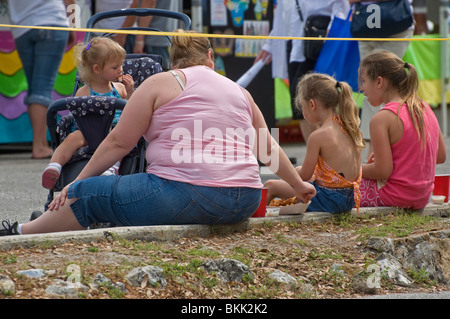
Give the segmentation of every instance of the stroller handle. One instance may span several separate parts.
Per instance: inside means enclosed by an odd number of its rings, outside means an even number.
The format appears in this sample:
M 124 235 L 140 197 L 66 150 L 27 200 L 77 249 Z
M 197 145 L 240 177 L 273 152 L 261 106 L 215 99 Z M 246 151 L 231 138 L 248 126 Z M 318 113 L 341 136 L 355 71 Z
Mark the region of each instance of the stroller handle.
M 160 16 L 164 17 L 177 19 L 184 22 L 184 29 L 189 30 L 191 26 L 191 19 L 186 14 L 179 12 L 160 9 L 142 8 L 132 8 L 130 9 L 124 9 L 107 11 L 94 14 L 87 22 L 87 28 L 92 28 L 98 21 L 109 18 L 114 17 L 134 15 L 139 16 L 146 16 L 150 15 L 155 16 Z
M 184 30 L 189 30 L 191 26 L 191 19 L 186 14 L 179 12 L 160 9 L 142 8 L 130 8 L 128 9 L 123 9 L 107 11 L 94 14 L 87 22 L 87 28 L 93 28 L 94 25 L 101 20 L 102 20 L 114 17 L 134 15 L 137 16 L 159 16 L 176 19 L 182 21 L 184 24 Z M 129 28 L 120 28 L 116 30 L 133 30 L 156 31 L 164 31 L 146 27 L 133 27 Z M 86 32 L 84 39 L 85 44 L 90 41 L 91 32 Z

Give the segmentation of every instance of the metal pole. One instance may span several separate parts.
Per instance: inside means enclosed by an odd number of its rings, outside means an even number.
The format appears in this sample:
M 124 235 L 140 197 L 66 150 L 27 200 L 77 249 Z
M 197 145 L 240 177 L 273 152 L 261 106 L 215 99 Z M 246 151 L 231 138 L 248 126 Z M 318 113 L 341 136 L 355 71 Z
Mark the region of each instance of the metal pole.
M 203 25 L 202 16 L 202 0 L 192 0 L 191 5 L 192 25 L 192 30 L 202 32 Z
M 441 108 L 442 130 L 442 134 L 446 137 L 448 136 L 447 113 L 447 107 L 446 94 L 449 89 L 449 41 L 441 41 L 441 91 L 442 97 Z M 440 33 L 442 38 L 448 38 L 449 34 L 449 9 L 449 0 L 441 0 L 440 11 Z

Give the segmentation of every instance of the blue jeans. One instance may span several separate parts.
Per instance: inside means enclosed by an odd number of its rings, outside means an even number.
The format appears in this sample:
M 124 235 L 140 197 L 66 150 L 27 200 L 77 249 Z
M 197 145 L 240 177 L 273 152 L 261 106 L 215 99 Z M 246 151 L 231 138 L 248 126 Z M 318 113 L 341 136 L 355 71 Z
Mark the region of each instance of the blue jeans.
M 316 192 L 316 196 L 312 198 L 311 203 L 306 210 L 309 212 L 317 212 L 340 213 L 349 211 L 355 206 L 354 197 L 354 192 L 353 188 L 328 188 L 320 186 L 315 182 L 311 183 L 315 186 Z
M 20 58 L 22 62 L 28 85 L 28 92 L 24 102 L 28 105 L 35 103 L 43 105 L 47 107 L 52 103 L 52 91 L 54 84 L 67 43 L 69 32 L 65 31 L 44 30 L 32 29 L 15 40 L 15 44 Z
M 93 177 L 73 183 L 69 188 L 68 198 L 79 198 L 70 205 L 76 217 L 81 226 L 87 227 L 94 222 L 99 223 L 113 223 L 119 226 L 169 225 L 182 224 L 224 224 L 241 222 L 252 215 L 259 205 L 261 197 L 261 189 L 236 187 L 211 187 L 199 186 L 160 178 L 153 174 L 139 173 L 130 175 L 118 176 L 105 176 Z

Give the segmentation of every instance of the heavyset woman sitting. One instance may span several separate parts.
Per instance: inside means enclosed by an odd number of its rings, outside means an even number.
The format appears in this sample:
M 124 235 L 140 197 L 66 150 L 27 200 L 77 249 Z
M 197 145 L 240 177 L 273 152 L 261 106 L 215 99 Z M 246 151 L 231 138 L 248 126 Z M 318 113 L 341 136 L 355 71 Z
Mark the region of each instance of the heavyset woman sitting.
M 295 195 L 306 203 L 315 193 L 314 187 L 301 179 L 287 157 L 270 135 L 261 112 L 248 92 L 232 81 L 214 71 L 213 53 L 208 39 L 190 33 L 172 37 L 171 60 L 173 71 L 156 74 L 149 78 L 137 89 L 129 100 L 117 125 L 100 145 L 91 159 L 73 183 L 65 187 L 51 203 L 48 211 L 33 221 L 19 225 L 15 223 L 3 231 L 4 235 L 38 233 L 85 229 L 92 223 L 113 223 L 119 226 L 202 223 L 206 224 L 239 222 L 251 216 L 260 203 L 262 186 L 259 174 L 259 166 L 255 157 L 274 168 L 275 172 L 291 186 Z M 146 158 L 149 165 L 146 173 L 121 176 L 98 176 L 129 153 L 143 135 L 148 142 Z M 264 148 L 269 153 L 259 155 Z

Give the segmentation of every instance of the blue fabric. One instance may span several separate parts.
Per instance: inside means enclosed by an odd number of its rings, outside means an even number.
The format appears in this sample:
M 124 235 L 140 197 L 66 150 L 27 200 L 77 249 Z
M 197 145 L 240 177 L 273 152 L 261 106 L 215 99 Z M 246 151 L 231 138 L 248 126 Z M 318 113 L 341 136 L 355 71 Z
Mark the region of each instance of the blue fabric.
M 315 185 L 316 192 L 316 196 L 312 198 L 311 202 L 307 209 L 308 212 L 317 212 L 340 213 L 349 211 L 355 206 L 354 197 L 354 192 L 353 188 L 328 188 L 320 186 L 315 182 L 311 184 Z
M 352 88 L 354 92 L 358 92 L 358 70 L 360 59 L 358 44 L 358 41 L 330 40 L 324 42 L 321 51 L 313 71 L 320 73 L 324 73 L 335 77 L 339 81 L 347 82 Z M 350 12 L 346 20 L 334 17 L 329 31 L 328 38 L 353 38 L 350 31 Z
M 76 218 L 83 227 L 88 227 L 92 222 L 101 223 L 111 222 L 119 226 L 165 225 L 186 224 L 220 224 L 241 222 L 252 215 L 259 205 L 261 197 L 261 189 L 234 187 L 211 187 L 199 186 L 160 178 L 152 174 L 139 173 L 131 175 L 115 176 L 105 176 L 93 177 L 73 183 L 70 187 L 68 193 L 68 198 L 79 198 L 71 206 Z
M 112 90 L 108 92 L 104 93 L 100 93 L 93 91 L 91 87 L 90 88 L 90 95 L 93 96 L 101 96 L 112 97 L 121 98 L 120 94 L 114 86 L 114 85 L 111 81 Z M 116 110 L 114 116 L 112 124 L 112 127 L 114 127 L 118 122 L 122 113 L 122 110 Z
M 52 91 L 58 71 L 67 43 L 69 32 L 65 31 L 47 30 L 32 29 L 16 39 L 15 43 L 27 80 L 28 86 L 27 95 L 24 101 L 26 105 L 37 103 L 47 107 L 53 102 L 52 95 Z

